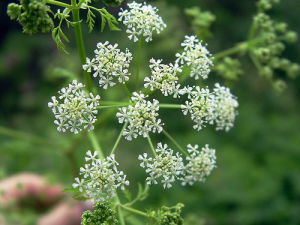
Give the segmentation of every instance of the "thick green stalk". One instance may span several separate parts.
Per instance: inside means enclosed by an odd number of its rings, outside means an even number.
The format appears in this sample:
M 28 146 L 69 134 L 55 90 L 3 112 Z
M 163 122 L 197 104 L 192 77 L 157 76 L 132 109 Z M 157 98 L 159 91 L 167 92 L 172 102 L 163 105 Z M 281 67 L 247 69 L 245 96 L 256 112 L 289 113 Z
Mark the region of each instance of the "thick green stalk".
M 189 155 L 188 152 L 183 149 L 173 138 L 164 128 L 163 131 L 163 132 L 168 139 L 179 149 L 182 153 L 188 156 Z
M 73 22 L 78 22 L 74 27 L 76 42 L 80 60 L 81 64 L 82 65 L 86 63 L 86 58 L 83 40 L 81 29 L 81 25 L 80 21 L 79 10 L 76 6 L 76 0 L 71 0 L 72 5 L 74 8 L 72 11 Z M 92 88 L 91 79 L 89 73 L 84 70 L 83 71 L 84 77 L 85 79 L 85 83 L 88 91 L 91 92 L 92 92 Z
M 138 90 L 139 82 L 140 65 L 141 51 L 141 45 L 142 39 L 140 36 L 138 42 L 138 46 L 137 61 L 137 65 L 136 80 L 136 91 Z

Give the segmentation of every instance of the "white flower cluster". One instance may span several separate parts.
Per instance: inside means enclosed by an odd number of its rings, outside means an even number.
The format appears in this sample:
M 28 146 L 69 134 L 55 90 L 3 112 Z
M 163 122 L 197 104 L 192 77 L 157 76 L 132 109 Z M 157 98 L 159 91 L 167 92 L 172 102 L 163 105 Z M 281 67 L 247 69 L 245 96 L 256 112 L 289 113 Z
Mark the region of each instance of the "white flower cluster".
M 211 70 L 210 71 L 210 66 L 214 65 L 210 58 L 212 56 L 211 55 L 205 46 L 202 45 L 200 41 L 195 37 L 197 36 L 185 36 L 185 41 L 181 44 L 184 48 L 184 50 L 182 54 L 178 53 L 176 54 L 177 60 L 176 58 L 176 62 L 181 64 L 182 65 L 186 64 L 191 67 L 191 71 L 190 76 L 195 77 L 196 81 L 200 76 L 204 79 L 206 79 Z
M 86 58 L 86 64 L 81 67 L 88 72 L 94 71 L 93 77 L 99 76 L 99 86 L 106 89 L 110 86 L 116 85 L 113 78 L 117 78 L 120 83 L 124 83 L 129 80 L 129 76 L 131 75 L 128 70 L 130 63 L 132 59 L 132 55 L 127 48 L 125 53 L 118 49 L 118 44 L 110 45 L 108 41 L 104 43 L 97 43 L 97 49 L 93 52 L 95 52 L 95 58 L 92 59 Z
M 133 92 L 131 99 L 134 103 L 134 105 L 129 105 L 128 107 L 124 107 L 120 108 L 118 113 L 116 115 L 120 123 L 128 122 L 128 126 L 124 129 L 123 134 L 127 140 L 132 140 L 132 138 L 136 138 L 138 135 L 142 135 L 142 136 L 147 138 L 148 132 L 156 132 L 160 133 L 162 130 L 162 123 L 160 119 L 157 119 L 159 107 L 159 102 L 153 98 L 153 102 L 147 101 L 144 98 L 148 97 L 141 93 Z
M 184 164 L 182 156 L 178 152 L 174 155 L 173 149 L 168 148 L 167 144 L 158 143 L 156 150 L 157 154 L 154 158 L 148 157 L 147 153 L 142 154 L 144 155 L 139 155 L 138 159 L 141 161 L 140 165 L 142 168 L 146 168 L 146 172 L 150 175 L 146 179 L 148 185 L 154 184 L 158 184 L 157 180 L 161 177 L 161 182 L 164 188 L 168 188 L 172 187 L 172 183 L 179 179 L 182 183 L 183 186 L 187 183 L 191 185 L 196 181 L 205 182 L 205 176 L 208 176 L 215 167 L 216 160 L 215 151 L 214 149 L 209 149 L 208 145 L 202 148 L 202 152 L 198 151 L 198 144 L 193 147 L 189 144 L 188 147 L 188 151 L 190 155 L 186 157 L 187 165 Z
M 188 162 L 184 167 L 182 170 L 182 177 L 179 179 L 182 181 L 182 185 L 186 186 L 187 182 L 189 185 L 193 185 L 196 181 L 204 182 L 205 181 L 205 177 L 210 175 L 211 171 L 216 167 L 216 160 L 215 149 L 210 149 L 208 144 L 207 144 L 203 147 L 201 151 L 198 150 L 199 146 L 197 145 L 193 146 L 189 144 L 187 147 L 188 147 L 188 151 L 190 154 L 190 156 L 187 156 L 186 159 Z
M 166 96 L 173 95 L 174 98 L 180 97 L 180 84 L 178 84 L 178 80 L 177 73 L 182 71 L 180 67 L 179 67 L 177 63 L 173 65 L 173 64 L 166 65 L 161 63 L 163 61 L 161 60 L 156 60 L 152 58 L 150 61 L 151 77 L 151 78 L 147 77 L 143 80 L 145 81 L 144 87 L 147 88 L 149 87 L 151 91 L 158 89 Z
M 83 177 L 83 179 L 75 178 L 76 183 L 72 184 L 73 188 L 79 188 L 79 192 L 85 192 L 87 196 L 97 201 L 102 201 L 107 200 L 115 196 L 116 189 L 120 187 L 124 191 L 125 185 L 129 185 L 129 181 L 126 180 L 126 176 L 123 172 L 118 170 L 117 167 L 120 164 L 115 160 L 115 156 L 114 154 L 102 160 L 97 158 L 97 152 L 92 153 L 89 149 L 87 152 L 87 157 L 85 157 L 85 161 L 91 161 L 83 167 L 80 168 L 80 173 Z
M 226 131 L 229 131 L 232 126 L 233 128 L 235 118 L 237 114 L 237 112 L 236 108 L 238 107 L 238 103 L 237 98 L 230 93 L 230 89 L 226 87 L 221 86 L 217 83 L 216 85 L 215 83 L 215 88 L 213 89 L 215 94 L 215 105 L 217 106 L 214 111 L 214 120 L 217 126 L 216 129 L 218 130 L 222 130 L 225 128 Z
M 133 2 L 128 4 L 129 10 L 125 10 L 119 13 L 119 21 L 123 21 L 124 24 L 127 28 L 126 32 L 129 34 L 129 40 L 133 39 L 134 42 L 138 41 L 140 35 L 144 35 L 146 42 L 152 41 L 152 35 L 154 31 L 158 34 L 165 29 L 166 25 L 163 21 L 161 17 L 157 15 L 158 8 L 148 5 L 140 3 Z
M 208 88 L 192 87 L 185 87 L 182 91 L 188 94 L 188 101 L 181 105 L 182 110 L 184 115 L 191 114 L 191 118 L 196 124 L 192 127 L 199 131 L 204 127 L 206 123 L 212 124 L 216 123 L 216 130 L 224 130 L 229 131 L 232 126 L 237 113 L 238 102 L 235 96 L 232 95 L 229 88 L 223 87 L 216 83 L 213 93 Z
M 60 94 L 59 98 L 62 102 L 61 103 L 57 100 L 55 96 L 52 97 L 52 102 L 48 102 L 48 107 L 52 108 L 56 120 L 53 122 L 58 125 L 57 129 L 60 133 L 70 129 L 70 131 L 76 134 L 83 129 L 93 130 L 94 128 L 93 124 L 97 121 L 95 116 L 98 112 L 96 108 L 99 104 L 100 95 L 96 95 L 95 98 L 91 92 L 88 97 L 83 89 L 84 87 L 83 83 L 78 83 L 74 79 L 73 82 L 67 87 L 61 89 L 58 93 Z

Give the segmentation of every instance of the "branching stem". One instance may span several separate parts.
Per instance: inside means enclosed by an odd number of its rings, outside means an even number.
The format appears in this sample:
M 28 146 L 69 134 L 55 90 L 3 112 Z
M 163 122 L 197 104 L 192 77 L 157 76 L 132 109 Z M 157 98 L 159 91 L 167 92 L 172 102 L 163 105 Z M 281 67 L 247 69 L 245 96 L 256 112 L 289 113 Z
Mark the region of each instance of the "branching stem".
M 183 149 L 175 140 L 164 128 L 163 131 L 163 132 L 168 139 L 178 148 L 181 152 L 187 156 L 189 155 L 188 152 Z

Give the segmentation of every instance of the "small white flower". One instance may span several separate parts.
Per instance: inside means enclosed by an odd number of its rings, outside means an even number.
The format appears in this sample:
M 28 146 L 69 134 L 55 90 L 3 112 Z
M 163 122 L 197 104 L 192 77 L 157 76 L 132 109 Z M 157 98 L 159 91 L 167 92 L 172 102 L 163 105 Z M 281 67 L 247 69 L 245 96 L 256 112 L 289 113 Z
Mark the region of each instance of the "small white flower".
M 83 129 L 93 130 L 93 124 L 96 120 L 96 116 L 95 116 L 98 112 L 96 108 L 99 104 L 100 95 L 94 96 L 90 92 L 89 96 L 83 89 L 84 85 L 82 83 L 78 83 L 75 79 L 73 82 L 67 87 L 61 89 L 58 93 L 60 94 L 59 99 L 62 101 L 58 101 L 54 95 L 52 98 L 52 102 L 48 102 L 48 107 L 50 107 L 55 117 L 54 123 L 58 126 L 57 129 L 60 132 L 65 132 L 67 129 L 76 134 L 80 132 Z
M 108 200 L 115 196 L 116 189 L 120 187 L 121 191 L 125 189 L 125 185 L 129 185 L 129 181 L 126 180 L 126 176 L 122 171 L 118 171 L 117 166 L 119 164 L 116 160 L 114 154 L 102 160 L 96 158 L 97 152 L 92 153 L 89 149 L 87 152 L 86 162 L 91 160 L 90 164 L 85 164 L 84 168 L 80 168 L 80 174 L 84 176 L 85 180 L 84 179 L 80 180 L 79 178 L 75 178 L 76 183 L 72 184 L 73 188 L 79 187 L 80 192 L 85 191 L 88 197 L 89 197 L 95 200 L 96 202 Z
M 116 80 L 121 83 L 125 84 L 124 83 L 129 80 L 129 76 L 131 75 L 128 70 L 130 63 L 132 59 L 132 55 L 127 48 L 125 52 L 121 52 L 121 50 L 117 48 L 119 44 L 110 45 L 108 41 L 104 43 L 97 43 L 97 49 L 93 52 L 95 52 L 95 58 L 92 59 L 86 58 L 86 63 L 82 68 L 88 72 L 94 71 L 93 76 L 95 77 L 99 76 L 99 86 L 106 89 L 115 85 L 117 83 L 113 82 Z
M 123 23 L 127 28 L 126 32 L 130 35 L 127 37 L 135 42 L 139 40 L 144 35 L 146 42 L 152 41 L 153 32 L 156 32 L 158 34 L 165 29 L 166 25 L 162 20 L 163 19 L 159 16 L 157 14 L 158 9 L 149 5 L 144 4 L 140 3 L 133 2 L 128 4 L 130 11 L 121 9 L 122 10 L 119 14 L 119 21 L 123 21 Z
M 202 45 L 200 41 L 195 37 L 197 36 L 185 36 L 185 41 L 181 44 L 184 48 L 184 50 L 182 54 L 176 53 L 176 62 L 182 65 L 187 64 L 185 65 L 191 66 L 191 71 L 190 76 L 195 78 L 197 80 L 200 76 L 204 79 L 208 78 L 207 77 L 210 72 L 210 67 L 214 65 L 213 64 L 212 60 L 210 59 L 211 55 L 205 46 Z
M 156 132 L 160 133 L 162 130 L 162 126 L 164 125 L 160 119 L 157 119 L 159 107 L 159 102 L 153 98 L 153 102 L 147 101 L 145 100 L 146 96 L 142 93 L 133 92 L 131 99 L 133 103 L 127 107 L 123 107 L 119 109 L 119 111 L 116 115 L 118 119 L 119 123 L 123 123 L 128 122 L 128 126 L 124 129 L 123 134 L 127 140 L 131 140 L 139 135 L 144 136 L 142 137 L 147 137 L 148 133 L 151 132 L 155 133 Z

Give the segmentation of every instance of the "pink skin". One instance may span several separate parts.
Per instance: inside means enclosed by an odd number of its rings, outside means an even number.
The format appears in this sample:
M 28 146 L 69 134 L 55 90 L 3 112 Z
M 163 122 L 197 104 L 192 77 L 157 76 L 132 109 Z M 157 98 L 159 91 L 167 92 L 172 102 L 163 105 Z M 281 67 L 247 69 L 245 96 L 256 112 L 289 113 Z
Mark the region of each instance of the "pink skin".
M 45 214 L 41 215 L 38 221 L 38 225 L 80 225 L 80 219 L 82 212 L 92 208 L 93 204 L 89 201 L 85 202 L 79 202 L 72 199 L 64 193 L 60 191 L 64 188 L 60 185 L 50 185 L 41 177 L 37 175 L 28 173 L 24 173 L 12 176 L 0 182 L 0 192 L 5 193 L 0 195 L 0 205 L 4 207 L 8 205 L 10 201 L 14 200 L 16 201 L 24 197 L 36 197 L 42 194 L 45 198 L 45 202 L 50 206 L 59 200 L 59 201 L 56 205 L 52 206 L 52 209 Z M 6 225 L 5 224 L 0 217 L 0 224 Z

